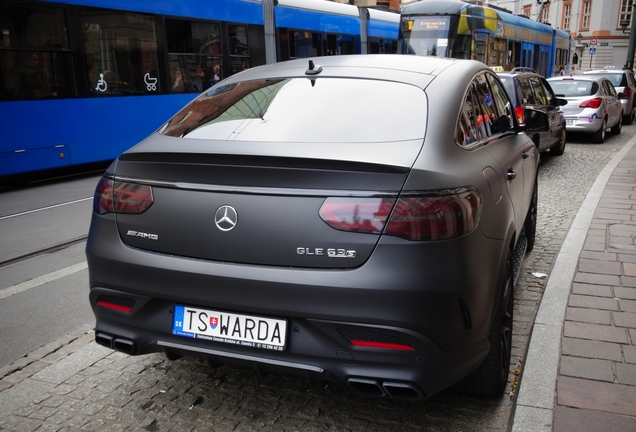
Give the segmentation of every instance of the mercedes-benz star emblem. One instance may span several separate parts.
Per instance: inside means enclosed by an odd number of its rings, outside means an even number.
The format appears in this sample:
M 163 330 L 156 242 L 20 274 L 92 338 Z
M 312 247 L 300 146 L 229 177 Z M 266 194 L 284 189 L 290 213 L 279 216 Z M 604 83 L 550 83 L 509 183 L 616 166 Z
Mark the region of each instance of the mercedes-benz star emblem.
M 219 207 L 215 214 L 215 223 L 218 228 L 222 231 L 229 231 L 233 229 L 236 225 L 238 221 L 237 211 L 232 206 L 226 205 L 222 205 L 224 206 Z

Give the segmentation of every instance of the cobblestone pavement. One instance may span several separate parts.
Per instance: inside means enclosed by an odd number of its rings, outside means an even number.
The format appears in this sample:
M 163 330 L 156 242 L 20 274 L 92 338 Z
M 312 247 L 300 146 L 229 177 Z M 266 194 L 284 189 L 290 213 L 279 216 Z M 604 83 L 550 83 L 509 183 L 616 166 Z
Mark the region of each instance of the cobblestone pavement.
M 609 136 L 605 144 L 591 144 L 585 137 L 571 137 L 563 157 L 543 155 L 539 179 L 539 216 L 535 248 L 527 257 L 515 294 L 515 323 L 510 381 L 505 397 L 495 400 L 474 400 L 445 391 L 423 402 L 409 402 L 357 397 L 332 384 L 310 383 L 301 377 L 281 374 L 261 376 L 251 369 L 225 366 L 214 369 L 202 360 L 189 358 L 171 362 L 160 354 L 132 357 L 108 350 L 94 343 L 91 327 L 86 326 L 21 358 L 11 365 L 0 368 L 0 430 L 23 431 L 110 430 L 181 431 L 200 430 L 231 431 L 508 431 L 515 404 L 517 384 L 532 327 L 546 279 L 542 274 L 548 275 L 570 225 L 589 189 L 604 166 L 636 131 L 636 125 L 624 127 L 621 136 Z

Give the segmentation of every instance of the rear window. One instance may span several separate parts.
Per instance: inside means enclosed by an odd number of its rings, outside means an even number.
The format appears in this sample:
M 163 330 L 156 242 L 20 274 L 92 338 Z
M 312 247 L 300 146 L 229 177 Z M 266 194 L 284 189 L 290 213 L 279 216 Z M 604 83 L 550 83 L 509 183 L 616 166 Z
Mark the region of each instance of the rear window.
M 293 142 L 382 142 L 421 139 L 424 135 L 426 121 L 427 101 L 423 90 L 407 84 L 374 80 L 339 78 L 293 78 L 289 79 L 256 80 L 217 86 L 197 98 L 178 113 L 158 131 L 164 135 L 196 139 Z
M 597 93 L 599 88 L 598 83 L 591 81 L 567 80 L 557 80 L 555 81 L 550 81 L 550 85 L 557 96 L 561 95 L 565 97 L 574 97 L 581 96 L 581 97 L 593 95 Z

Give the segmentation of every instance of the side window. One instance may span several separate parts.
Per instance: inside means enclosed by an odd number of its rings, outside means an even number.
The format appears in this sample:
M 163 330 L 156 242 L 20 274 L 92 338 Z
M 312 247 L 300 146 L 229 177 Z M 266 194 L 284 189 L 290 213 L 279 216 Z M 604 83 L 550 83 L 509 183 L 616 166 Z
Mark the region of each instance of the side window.
M 611 96 L 617 97 L 617 94 L 614 87 L 609 81 L 605 80 L 603 82 L 605 89 L 606 94 L 610 95 Z
M 547 81 L 543 78 L 541 76 L 540 81 L 541 83 L 545 93 L 548 99 L 548 104 L 550 104 L 556 97 L 551 87 Z
M 457 124 L 456 139 L 459 144 L 465 146 L 471 145 L 479 140 L 475 116 L 474 90 L 472 84 L 468 90 L 462 105 L 459 118 Z
M 460 116 L 457 122 L 456 141 L 461 145 L 465 146 L 487 138 L 491 135 L 507 131 L 515 126 L 512 119 L 513 113 L 510 101 L 501 82 L 493 75 L 485 72 L 477 76 L 469 88 L 461 108 Z
M 481 138 L 485 138 L 492 135 L 491 125 L 496 120 L 497 114 L 495 110 L 494 102 L 490 86 L 485 73 L 478 75 L 473 83 L 476 95 L 476 113 L 477 125 Z
M 530 77 L 529 80 L 533 88 L 536 99 L 536 103 L 542 105 L 549 105 L 549 99 L 545 92 L 540 80 L 538 77 Z
M 537 104 L 533 91 L 527 78 L 519 78 L 519 82 L 522 90 L 523 105 L 530 105 Z
M 513 109 L 506 93 L 500 81 L 494 76 L 490 74 L 486 74 L 489 81 L 492 93 L 492 97 L 496 114 L 496 119 L 491 125 L 492 134 L 505 132 L 515 127 L 513 119 L 514 114 Z

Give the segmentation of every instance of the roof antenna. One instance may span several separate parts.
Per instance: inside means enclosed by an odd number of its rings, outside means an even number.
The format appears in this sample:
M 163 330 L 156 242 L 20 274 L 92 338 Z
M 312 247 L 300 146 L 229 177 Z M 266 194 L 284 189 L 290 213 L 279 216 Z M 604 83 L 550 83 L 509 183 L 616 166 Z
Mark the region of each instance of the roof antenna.
M 314 60 L 309 59 L 309 66 L 307 70 L 305 72 L 306 75 L 315 75 L 320 73 L 324 69 L 319 65 L 315 65 L 313 61 Z

